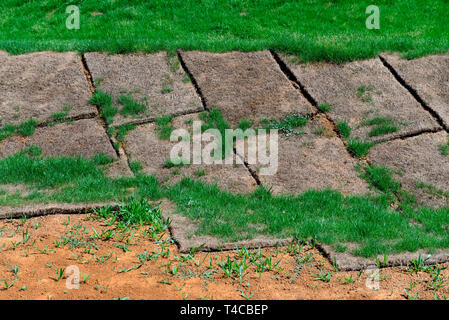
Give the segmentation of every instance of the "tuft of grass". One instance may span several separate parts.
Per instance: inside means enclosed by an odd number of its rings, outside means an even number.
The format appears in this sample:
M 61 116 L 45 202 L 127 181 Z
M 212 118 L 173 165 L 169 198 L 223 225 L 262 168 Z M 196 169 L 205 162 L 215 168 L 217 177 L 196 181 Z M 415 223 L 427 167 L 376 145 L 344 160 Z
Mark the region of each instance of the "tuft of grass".
M 288 137 L 292 134 L 300 135 L 303 134 L 303 131 L 297 129 L 303 127 L 307 125 L 308 119 L 302 115 L 297 113 L 293 113 L 284 117 L 281 121 L 271 120 L 272 121 L 265 119 L 261 121 L 261 122 L 266 130 L 275 129 L 284 134 Z
M 321 104 L 317 106 L 317 107 L 320 111 L 325 113 L 326 112 L 330 112 L 332 108 L 330 108 L 332 107 L 326 104 Z
M 156 129 L 157 135 L 158 133 L 158 138 L 162 140 L 169 140 L 172 132 L 173 130 L 173 126 L 171 125 L 172 119 L 173 121 L 173 116 L 165 116 L 159 118 L 155 120 L 156 125 L 157 123 Z
M 364 168 L 363 174 L 362 172 L 361 177 L 367 181 L 371 186 L 389 195 L 394 194 L 398 194 L 401 190 L 401 184 L 393 179 L 393 173 L 390 168 L 372 165 L 369 165 Z
M 375 144 L 370 142 L 365 142 L 358 139 L 352 139 L 348 141 L 347 147 L 350 153 L 360 158 L 363 157 L 367 156 L 371 147 Z
M 361 125 L 366 126 L 374 126 L 367 135 L 371 137 L 383 135 L 396 132 L 398 131 L 398 129 L 393 118 L 389 117 L 375 117 L 373 118 L 368 120 L 364 120 L 361 124 Z
M 143 168 L 140 162 L 136 160 L 135 161 L 131 161 L 129 164 L 129 166 L 132 172 L 136 175 L 140 172 Z
M 362 101 L 371 103 L 373 102 L 371 94 L 371 92 L 374 88 L 370 85 L 369 86 L 361 85 L 357 90 L 357 95 Z
M 37 123 L 32 117 L 28 120 L 20 123 L 21 124 L 16 125 L 10 124 L 6 124 L 1 128 L 0 129 L 0 141 L 4 140 L 5 139 L 10 136 L 17 134 L 24 136 L 30 136 L 34 134 Z
M 241 119 L 239 124 L 238 124 L 237 128 L 242 129 L 244 131 L 252 127 L 253 124 L 251 120 L 247 119 Z
M 164 162 L 163 167 L 166 168 L 182 167 L 186 164 L 183 159 L 179 158 L 177 159 L 175 159 L 175 161 L 170 160 L 172 159 L 168 159 Z
M 120 142 L 124 142 L 127 134 L 130 131 L 134 130 L 136 126 L 137 125 L 131 124 L 123 124 L 125 125 L 121 125 L 116 128 L 115 133 L 117 138 Z
M 122 103 L 122 107 L 120 111 L 121 114 L 126 117 L 131 116 L 135 116 L 139 115 L 143 113 L 147 110 L 147 106 L 144 104 L 135 101 L 132 97 L 132 96 L 121 95 L 118 100 L 121 105 Z
M 449 155 L 449 141 L 445 144 L 440 144 L 439 147 L 441 155 L 445 156 Z M 449 140 L 449 136 L 448 134 L 448 138 Z
M 380 126 L 376 126 L 367 134 L 371 137 L 376 136 L 380 136 L 385 135 L 391 133 L 397 132 L 398 130 L 398 128 L 394 125 L 378 125 Z
M 337 129 L 340 134 L 343 138 L 347 139 L 350 137 L 351 133 L 351 129 L 347 122 L 343 121 L 339 121 L 337 124 Z
M 112 124 L 114 118 L 117 114 L 118 113 L 118 109 L 113 105 L 113 101 L 112 96 L 107 93 L 106 93 L 99 89 L 97 89 L 94 94 L 89 100 L 89 103 L 99 108 L 106 123 L 108 124 Z

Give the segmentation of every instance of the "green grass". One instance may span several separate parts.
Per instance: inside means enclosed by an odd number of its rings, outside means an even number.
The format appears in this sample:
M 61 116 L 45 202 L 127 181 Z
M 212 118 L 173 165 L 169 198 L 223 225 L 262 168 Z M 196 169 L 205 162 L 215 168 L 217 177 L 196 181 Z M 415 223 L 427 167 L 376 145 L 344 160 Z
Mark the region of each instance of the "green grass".
M 172 119 L 173 121 L 173 116 L 165 116 L 159 118 L 155 120 L 156 125 L 156 131 L 158 135 L 158 138 L 162 140 L 169 140 L 172 132 L 173 130 L 173 126 L 171 125 Z
M 386 134 L 393 133 L 398 131 L 398 129 L 393 118 L 391 117 L 374 117 L 374 118 L 362 121 L 361 125 L 364 126 L 374 126 L 368 133 L 369 138 L 370 137 L 377 136 L 381 136 Z
M 326 104 L 321 104 L 316 107 L 322 112 L 330 112 L 332 110 L 331 106 L 330 106 Z
M 306 126 L 308 122 L 307 118 L 300 114 L 293 113 L 286 116 L 280 121 L 274 120 L 263 119 L 261 122 L 265 130 L 275 129 L 279 130 L 279 132 L 287 136 L 289 136 L 292 134 L 300 135 L 303 134 L 303 131 L 298 129 Z
M 241 119 L 241 120 L 238 126 L 236 127 L 243 130 L 244 131 L 252 127 L 253 124 L 251 120 L 247 119 Z
M 351 133 L 351 128 L 348 124 L 347 122 L 343 121 L 339 121 L 337 124 L 337 129 L 340 134 L 343 138 L 347 139 L 350 137 Z
M 364 157 L 368 155 L 371 147 L 374 146 L 374 143 L 362 141 L 358 139 L 352 139 L 348 141 L 347 147 L 350 153 L 360 158 L 360 157 Z
M 393 209 L 391 203 L 403 201 L 396 195 L 402 192 L 400 185 L 392 179 L 392 172 L 386 168 L 376 167 L 358 167 L 360 173 L 378 193 L 377 195 L 355 196 L 345 196 L 334 190 L 308 191 L 299 195 L 272 195 L 270 191 L 261 187 L 249 194 L 235 194 L 221 190 L 216 186 L 185 178 L 175 185 L 161 185 L 154 177 L 137 173 L 135 177 L 123 178 L 106 178 L 102 168 L 111 161 L 106 155 L 98 155 L 91 159 L 64 157 L 41 157 L 39 148 L 32 147 L 17 154 L 0 160 L 0 184 L 21 184 L 33 192 L 23 196 L 18 192 L 11 194 L 4 190 L 0 194 L 0 205 L 21 205 L 25 203 L 72 202 L 78 203 L 108 201 L 123 201 L 118 210 L 109 209 L 102 212 L 107 215 L 114 213 L 124 225 L 136 223 L 151 223 L 164 227 L 157 209 L 148 205 L 148 200 L 156 201 L 166 197 L 175 203 L 180 213 L 198 222 L 199 226 L 197 233 L 215 236 L 223 240 L 238 240 L 251 238 L 258 235 L 268 235 L 276 238 L 295 237 L 301 239 L 312 238 L 321 242 L 342 247 L 347 242 L 360 244 L 355 254 L 367 257 L 388 252 L 415 251 L 419 249 L 433 250 L 447 247 L 449 243 L 449 231 L 446 227 L 449 208 L 433 209 L 410 205 L 398 206 L 402 211 Z M 411 224 L 410 219 L 420 223 Z
M 16 125 L 10 124 L 6 124 L 1 127 L 0 128 L 0 142 L 8 137 L 16 134 L 24 136 L 30 136 L 35 133 L 35 128 L 37 124 L 36 120 L 35 120 L 31 118 L 29 120 L 19 123 L 21 124 Z
M 145 104 L 137 102 L 132 98 L 132 96 L 121 95 L 118 99 L 119 103 L 123 105 L 120 111 L 121 114 L 126 117 L 132 116 L 136 116 L 140 115 L 146 111 L 147 110 L 147 106 Z
M 393 125 L 378 125 L 380 126 L 376 126 L 369 131 L 368 135 L 371 137 L 376 136 L 380 136 L 385 135 L 390 133 L 394 133 L 398 131 L 398 130 L 397 126 Z
M 447 26 L 447 15 L 449 4 L 448 0 L 399 0 L 395 1 L 383 0 L 374 3 L 368 0 L 309 0 L 305 1 L 289 0 L 280 1 L 264 0 L 250 0 L 232 1 L 206 0 L 202 1 L 182 0 L 165 1 L 161 0 L 108 1 L 102 0 L 73 0 L 66 4 L 78 5 L 81 13 L 79 30 L 69 30 L 64 27 L 68 16 L 65 12 L 66 6 L 57 0 L 38 1 L 34 0 L 23 2 L 15 0 L 3 0 L 0 4 L 0 48 L 15 53 L 31 51 L 50 50 L 108 51 L 118 53 L 145 51 L 174 50 L 180 48 L 187 50 L 226 51 L 236 50 L 251 51 L 269 48 L 298 55 L 304 61 L 314 60 L 343 61 L 373 57 L 382 51 L 398 51 L 410 58 L 431 53 L 441 53 L 449 51 L 449 30 Z M 365 12 L 366 8 L 373 3 L 380 7 L 380 30 L 368 30 L 364 24 L 368 16 Z M 91 12 L 102 12 L 102 15 L 92 16 Z
M 107 124 L 112 124 L 114 118 L 117 114 L 119 109 L 114 106 L 112 97 L 110 94 L 106 93 L 99 89 L 97 89 L 94 94 L 89 100 L 89 103 L 96 106 L 100 109 L 101 113 Z
M 449 155 L 449 140 L 448 142 L 444 144 L 440 144 L 439 147 L 441 155 L 445 156 Z M 449 139 L 449 134 L 448 136 L 448 141 Z
M 125 124 L 119 126 L 114 129 L 110 128 L 108 129 L 113 133 L 115 133 L 117 138 L 120 142 L 124 142 L 127 134 L 130 131 L 134 130 L 136 126 L 137 125 L 131 124 Z

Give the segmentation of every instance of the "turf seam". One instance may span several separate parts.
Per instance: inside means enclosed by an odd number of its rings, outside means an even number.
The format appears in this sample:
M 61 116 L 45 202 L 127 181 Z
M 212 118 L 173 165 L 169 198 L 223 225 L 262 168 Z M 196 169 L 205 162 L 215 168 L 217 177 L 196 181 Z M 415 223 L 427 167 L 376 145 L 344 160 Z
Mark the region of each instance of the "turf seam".
M 337 124 L 329 116 L 326 112 L 321 111 L 318 107 L 318 103 L 313 97 L 306 89 L 304 85 L 301 83 L 290 69 L 279 56 L 275 51 L 271 50 L 270 51 L 274 59 L 278 64 L 281 70 L 287 77 L 291 82 L 293 87 L 301 92 L 301 93 L 308 101 L 310 103 L 315 107 L 317 111 L 316 111 L 315 115 L 322 114 L 325 118 L 332 126 L 333 131 L 340 140 L 341 140 L 345 147 L 347 153 L 358 162 L 361 161 L 370 164 L 368 160 L 362 159 L 353 154 L 348 150 L 348 146 L 347 141 L 340 133 L 337 129 Z
M 430 113 L 430 114 L 438 123 L 438 124 L 448 132 L 449 132 L 449 128 L 444 123 L 443 119 L 439 116 L 437 112 L 435 111 L 429 106 L 426 103 L 420 96 L 416 90 L 403 79 L 390 63 L 389 65 L 387 60 L 380 55 L 378 57 L 383 64 L 391 73 L 395 78 L 404 88 L 408 90 L 408 91 L 423 108 L 425 110 Z
M 86 79 L 91 89 L 92 93 L 94 93 L 96 89 L 96 87 L 92 79 L 92 75 L 86 60 L 84 53 L 81 56 L 81 62 L 84 72 L 85 70 Z M 107 129 L 107 125 L 104 119 L 100 116 L 100 122 L 107 136 L 112 147 L 116 153 L 117 157 L 121 156 L 120 152 L 116 147 L 113 142 L 112 138 L 109 134 Z M 101 115 L 102 110 L 97 106 L 95 106 L 97 110 L 99 115 Z
M 250 167 L 247 161 L 245 161 L 245 159 L 237 153 L 237 151 L 235 147 L 233 147 L 233 151 L 235 155 L 235 156 L 240 158 L 251 175 L 256 182 L 258 186 L 261 186 L 262 184 L 258 175 L 256 171 L 250 168 Z
M 193 85 L 198 96 L 199 96 L 203 106 L 204 110 L 210 111 L 209 110 L 207 106 L 206 100 L 195 78 L 186 65 L 184 61 L 180 51 L 176 49 L 176 53 L 181 66 L 183 70 L 189 77 Z
M 186 65 L 181 53 L 179 50 L 176 51 L 178 59 L 183 70 L 189 77 L 194 87 L 196 92 L 200 98 L 204 109 L 207 113 L 211 110 L 207 107 L 207 102 L 198 83 L 195 78 Z M 255 172 L 249 167 L 248 163 L 246 163 L 243 158 L 242 160 L 243 162 L 248 171 L 258 185 L 262 185 L 259 178 Z M 233 152 L 236 157 L 240 157 L 239 156 L 236 152 L 236 148 L 233 148 Z

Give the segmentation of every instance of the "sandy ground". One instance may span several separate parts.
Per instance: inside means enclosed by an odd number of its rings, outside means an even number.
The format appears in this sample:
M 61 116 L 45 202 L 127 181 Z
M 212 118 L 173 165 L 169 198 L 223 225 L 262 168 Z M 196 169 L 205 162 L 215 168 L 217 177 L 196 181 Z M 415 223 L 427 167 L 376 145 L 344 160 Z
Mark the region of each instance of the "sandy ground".
M 440 278 L 444 280 L 442 288 L 432 289 L 432 271 L 411 272 L 407 267 L 388 268 L 382 269 L 377 274 L 372 270 L 360 272 L 339 272 L 315 249 L 309 246 L 292 246 L 262 249 L 260 259 L 245 258 L 236 251 L 210 253 L 198 252 L 190 258 L 179 253 L 176 245 L 171 242 L 168 234 L 161 234 L 159 240 L 151 239 L 147 225 L 128 232 L 120 231 L 106 221 L 96 219 L 90 215 L 56 215 L 29 219 L 0 220 L 0 299 L 165 299 L 301 299 L 407 299 L 406 288 L 411 298 L 426 299 L 444 298 L 448 293 L 448 288 L 444 286 L 449 274 L 446 270 L 441 271 Z M 234 272 L 227 276 L 220 264 L 224 264 L 228 258 L 245 266 L 241 276 Z M 146 250 L 147 258 L 153 253 L 153 259 L 139 261 L 139 255 L 144 255 Z M 266 266 L 264 272 L 256 272 L 257 264 Z M 330 279 L 317 279 L 319 274 L 326 275 L 329 271 Z M 107 230 L 113 230 L 114 234 L 111 239 L 107 240 Z M 79 270 L 79 289 L 76 288 L 76 270 Z M 250 250 L 254 258 L 259 250 Z M 351 275 L 356 281 L 349 283 Z M 62 276 L 58 279 L 58 270 Z

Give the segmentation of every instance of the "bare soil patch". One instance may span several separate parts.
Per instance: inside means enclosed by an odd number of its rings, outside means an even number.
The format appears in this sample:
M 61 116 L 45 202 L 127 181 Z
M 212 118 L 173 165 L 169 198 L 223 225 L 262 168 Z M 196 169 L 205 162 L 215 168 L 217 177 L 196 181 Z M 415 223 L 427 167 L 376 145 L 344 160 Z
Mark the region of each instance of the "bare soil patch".
M 406 299 L 405 287 L 412 297 L 418 293 L 418 298 L 431 299 L 447 295 L 447 288 L 429 289 L 433 277 L 427 272 L 410 272 L 404 267 L 385 268 L 374 278 L 371 271 L 359 272 L 335 271 L 330 263 L 315 249 L 307 245 L 294 251 L 286 247 L 261 249 L 264 258 L 271 258 L 276 267 L 258 274 L 254 265 L 250 264 L 242 279 L 234 274 L 227 278 L 219 264 L 226 262 L 227 258 L 236 261 L 244 260 L 234 251 L 210 253 L 201 252 L 193 254 L 193 258 L 183 262 L 176 245 L 169 242 L 158 243 L 144 235 L 145 226 L 136 231 L 132 243 L 125 252 L 121 247 L 125 243 L 119 240 L 120 232 L 116 230 L 118 238 L 92 240 L 94 228 L 98 233 L 112 229 L 103 222 L 89 219 L 87 215 L 55 215 L 24 220 L 0 220 L 0 247 L 3 243 L 0 278 L 9 284 L 17 278 L 10 288 L 0 290 L 0 299 L 103 299 L 108 300 L 121 298 L 140 299 L 244 299 L 243 295 L 252 299 Z M 71 272 L 64 273 L 61 279 L 57 280 L 57 270 L 66 269 L 70 266 L 79 267 L 80 275 L 80 289 L 68 289 L 65 284 Z M 151 259 L 141 264 L 137 256 L 145 251 L 149 254 L 169 251 L 169 255 Z M 20 244 L 14 249 L 11 243 L 22 240 L 22 231 L 27 231 L 30 238 L 26 244 Z M 64 235 L 73 240 L 62 248 L 55 245 Z M 318 276 L 330 272 L 329 280 L 318 280 Z M 449 270 L 442 270 L 442 278 L 449 278 Z M 376 291 L 376 277 L 380 279 Z M 356 281 L 347 282 L 350 276 Z M 168 234 L 161 238 L 167 240 Z
M 439 146 L 448 142 L 448 134 L 444 132 L 423 134 L 415 137 L 378 144 L 371 149 L 369 158 L 373 164 L 390 167 L 395 174 L 395 178 L 402 183 L 403 187 L 414 194 L 419 203 L 434 206 L 446 206 L 449 204 L 447 196 L 438 195 L 437 190 L 441 190 L 447 192 L 449 189 L 449 174 L 448 157 L 441 154 Z M 429 188 L 416 186 L 420 183 L 425 183 Z
M 206 52 L 193 51 L 189 52 L 181 52 L 182 58 L 198 84 L 205 99 L 208 108 L 218 108 L 230 125 L 234 127 L 238 125 L 241 119 L 248 119 L 257 125 L 263 118 L 274 118 L 279 119 L 290 113 L 298 113 L 306 115 L 313 112 L 312 106 L 305 99 L 292 85 L 288 79 L 282 72 L 276 62 L 268 51 L 247 52 L 210 53 Z
M 442 120 L 446 128 L 449 129 L 449 75 L 447 71 L 449 68 L 449 55 L 433 55 L 411 60 L 403 59 L 396 55 L 382 54 L 382 56 L 394 69 L 405 82 L 409 86 L 422 98 L 426 105 L 434 111 Z
M 334 122 L 345 121 L 352 128 L 352 136 L 363 140 L 376 141 L 382 141 L 397 137 L 419 133 L 425 131 L 437 130 L 440 126 L 432 117 L 394 77 L 378 58 L 341 64 L 317 63 L 300 64 L 292 61 L 292 56 L 279 55 L 288 66 L 305 89 L 319 104 L 327 104 L 332 108 L 328 113 Z M 374 126 L 367 123 L 377 118 L 386 120 L 391 119 L 391 125 L 396 127 L 397 131 L 379 135 L 369 136 Z
M 0 90 L 2 94 L 0 100 L 0 117 L 2 124 L 9 123 L 17 124 L 27 120 L 32 117 L 40 123 L 51 121 L 54 113 L 62 112 L 66 106 L 71 106 L 66 116 L 72 118 L 91 117 L 97 114 L 96 109 L 87 102 L 91 94 L 87 80 L 84 74 L 80 57 L 72 52 L 61 53 L 51 52 L 39 52 L 13 56 L 5 52 L 0 52 L 0 58 L 2 62 L 0 66 Z
M 178 115 L 203 110 L 202 104 L 188 76 L 182 69 L 176 56 L 170 58 L 165 51 L 152 54 L 110 55 L 103 53 L 85 53 L 86 62 L 96 87 L 110 94 L 115 98 L 115 105 L 120 111 L 114 119 L 113 125 L 116 126 L 127 123 L 141 123 L 165 115 Z M 141 113 L 125 116 L 121 114 L 122 107 L 117 100 L 122 95 L 130 96 L 137 102 L 147 106 L 147 110 Z
M 139 126 L 127 134 L 125 144 L 125 148 L 130 158 L 130 161 L 139 161 L 143 168 L 143 172 L 147 174 L 154 175 L 163 182 L 174 183 L 186 176 L 199 179 L 208 183 L 216 183 L 221 188 L 237 192 L 248 192 L 256 189 L 256 182 L 244 165 L 234 164 L 213 165 L 199 164 L 194 164 L 178 166 L 167 168 L 166 164 L 170 157 L 170 153 L 173 147 L 178 142 L 171 142 L 167 140 L 159 140 L 156 130 L 157 123 L 151 123 Z M 192 133 L 192 120 L 199 121 L 198 114 L 175 117 L 172 122 L 173 130 L 183 128 Z M 235 156 L 232 152 L 227 157 Z

